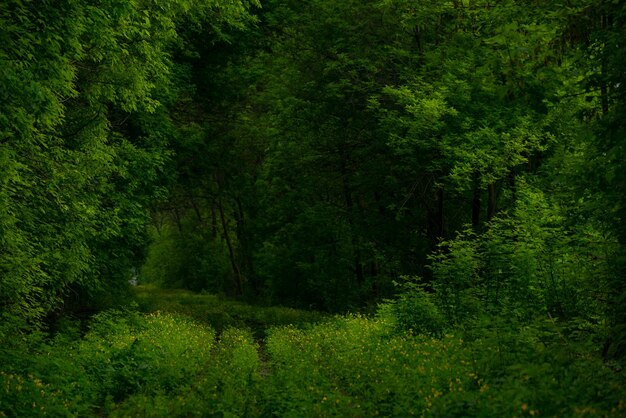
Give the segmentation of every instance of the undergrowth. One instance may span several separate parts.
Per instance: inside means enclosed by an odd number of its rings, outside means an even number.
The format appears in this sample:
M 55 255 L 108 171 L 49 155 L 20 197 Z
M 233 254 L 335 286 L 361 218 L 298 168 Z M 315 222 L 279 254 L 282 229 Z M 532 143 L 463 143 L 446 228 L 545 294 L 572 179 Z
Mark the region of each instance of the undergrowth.
M 148 312 L 158 310 L 185 315 L 198 321 L 209 324 L 219 332 L 224 329 L 231 327 L 251 328 L 255 335 L 262 335 L 266 329 L 273 326 L 288 325 L 303 325 L 322 321 L 327 316 L 322 313 L 277 306 L 256 306 L 211 294 L 196 293 L 180 289 L 161 289 L 153 285 L 143 285 L 135 287 L 135 294 L 141 310 Z
M 626 416 L 622 374 L 616 365 L 603 362 L 600 357 L 564 339 L 554 323 L 536 323 L 520 328 L 503 321 L 476 322 L 472 328 L 419 333 L 404 330 L 388 304 L 375 318 L 357 315 L 328 317 L 313 323 L 316 314 L 279 308 L 267 309 L 226 302 L 210 295 L 159 291 L 158 298 L 144 294 L 144 305 L 162 300 L 164 309 L 180 312 L 105 311 L 92 319 L 86 334 L 80 337 L 67 331 L 52 336 L 34 332 L 14 337 L 11 343 L 2 344 L 0 382 L 0 416 L 15 417 L 42 416 L 89 416 L 138 417 L 203 416 L 245 417 L 408 416 L 446 417 L 541 416 L 579 417 Z M 214 326 L 207 322 L 207 311 L 228 313 L 237 318 L 239 329 L 221 321 Z M 246 323 L 268 324 L 262 340 Z M 433 308 L 428 301 L 425 310 L 415 308 L 416 300 L 409 303 L 420 319 Z M 194 319 L 182 314 L 183 308 L 196 309 Z

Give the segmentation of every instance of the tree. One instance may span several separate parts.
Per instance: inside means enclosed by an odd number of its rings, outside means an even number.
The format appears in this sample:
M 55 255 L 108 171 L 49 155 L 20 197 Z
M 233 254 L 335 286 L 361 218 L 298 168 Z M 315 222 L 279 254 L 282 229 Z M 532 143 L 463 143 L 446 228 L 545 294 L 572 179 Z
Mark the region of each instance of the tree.
M 81 295 L 124 287 L 131 266 L 139 262 L 148 217 L 147 206 L 154 196 L 155 182 L 167 156 L 168 126 L 158 121 L 167 116 L 164 109 L 176 93 L 172 86 L 172 47 L 180 40 L 176 28 L 190 15 L 195 22 L 209 22 L 215 29 L 224 24 L 240 24 L 245 18 L 245 3 L 238 2 L 201 4 L 191 1 L 171 2 L 167 4 L 99 1 L 80 3 L 70 1 L 34 3 L 7 1 L 0 6 L 1 46 L 0 160 L 2 164 L 0 175 L 0 240 L 2 247 L 0 254 L 0 304 L 3 315 L 35 321 L 66 304 L 84 305 L 84 300 L 74 300 Z

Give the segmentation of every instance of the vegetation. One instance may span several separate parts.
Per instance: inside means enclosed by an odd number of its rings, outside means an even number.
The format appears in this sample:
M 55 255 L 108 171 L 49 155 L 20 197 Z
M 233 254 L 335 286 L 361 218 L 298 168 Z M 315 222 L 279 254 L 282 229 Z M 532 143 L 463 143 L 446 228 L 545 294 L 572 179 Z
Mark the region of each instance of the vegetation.
M 132 310 L 108 310 L 93 317 L 85 334 L 78 336 L 77 322 L 69 322 L 52 339 L 33 334 L 2 351 L 3 359 L 10 359 L 0 375 L 0 402 L 3 416 L 257 416 L 516 416 L 620 416 L 626 413 L 621 375 L 574 340 L 558 339 L 564 335 L 553 322 L 536 323 L 513 333 L 503 318 L 465 332 L 466 340 L 448 333 L 437 338 L 399 330 L 395 315 L 383 308 L 377 318 L 357 315 L 321 318 L 319 323 L 305 323 L 312 318 L 309 312 L 273 308 L 275 324 L 294 320 L 299 326 L 270 326 L 262 338 L 253 336 L 250 329 L 226 327 L 217 335 L 209 322 L 191 321 L 188 317 L 159 311 L 147 314 Z M 234 302 L 206 295 L 159 291 L 151 294 L 151 302 L 169 309 L 194 297 L 197 306 L 211 306 L 213 311 L 227 312 Z M 254 319 L 268 315 L 265 308 L 238 305 Z M 197 318 L 208 311 L 198 308 Z
M 534 1 L 278 0 L 67 0 L 32 2 L 5 0 L 0 5 L 0 416 L 563 416 L 626 416 L 623 367 L 626 356 L 626 79 L 626 8 L 617 0 Z
M 250 305 L 234 300 L 209 294 L 198 294 L 183 290 L 163 290 L 150 285 L 146 286 L 138 286 L 135 291 L 139 309 L 146 312 L 160 311 L 187 316 L 199 322 L 205 322 L 219 332 L 228 328 L 246 328 L 252 330 L 257 336 L 262 337 L 265 330 L 271 327 L 288 325 L 299 326 L 322 321 L 327 317 L 319 312 L 300 310 L 286 307 L 272 306 L 267 307 Z

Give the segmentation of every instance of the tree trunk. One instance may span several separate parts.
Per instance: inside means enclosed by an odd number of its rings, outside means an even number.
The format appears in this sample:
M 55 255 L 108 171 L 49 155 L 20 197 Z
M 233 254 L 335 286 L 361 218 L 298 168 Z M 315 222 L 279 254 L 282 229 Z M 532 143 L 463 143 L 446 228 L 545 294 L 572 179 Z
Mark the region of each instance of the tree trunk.
M 211 205 L 211 235 L 214 240 L 217 236 L 217 228 L 218 230 L 217 221 L 217 217 L 216 204 L 214 201 Z
M 194 199 L 195 198 L 190 197 L 189 199 L 199 224 L 202 225 L 203 225 L 203 218 L 201 214 L 200 210 Z
M 181 219 L 179 212 L 177 207 L 174 207 L 172 211 L 173 216 L 179 233 L 182 235 L 183 231 Z
M 241 296 L 243 293 L 242 278 L 241 271 L 235 257 L 233 246 L 229 235 L 226 221 L 223 207 L 222 203 L 218 199 L 217 204 L 219 211 L 225 241 L 226 241 L 229 252 L 229 255 L 232 268 L 235 275 L 234 285 L 236 294 L 237 296 Z
M 237 226 L 236 230 L 240 251 L 241 258 L 243 259 L 244 269 L 244 276 L 252 285 L 252 289 L 255 295 L 260 294 L 260 284 L 254 270 L 251 247 L 245 220 L 245 215 L 242 204 L 240 199 L 236 198 L 235 201 L 237 205 L 236 218 Z
M 354 254 L 354 272 L 358 283 L 360 284 L 364 282 L 364 273 L 361 258 L 360 248 L 357 236 L 354 232 L 353 215 L 354 204 L 352 196 L 352 191 L 348 183 L 347 178 L 348 174 L 346 164 L 346 158 L 342 154 L 341 161 L 341 170 L 340 172 L 342 180 L 342 185 L 345 202 L 348 215 L 347 219 L 350 227 L 351 242 Z

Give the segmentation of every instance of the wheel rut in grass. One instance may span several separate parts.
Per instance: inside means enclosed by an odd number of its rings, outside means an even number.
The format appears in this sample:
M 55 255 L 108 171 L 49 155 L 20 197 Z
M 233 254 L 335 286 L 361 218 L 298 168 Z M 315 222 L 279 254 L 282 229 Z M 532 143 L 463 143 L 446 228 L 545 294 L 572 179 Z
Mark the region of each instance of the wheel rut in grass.
M 265 338 L 259 338 L 255 337 L 255 342 L 256 342 L 259 361 L 259 375 L 263 378 L 270 376 L 272 373 L 272 369 L 270 364 L 269 355 L 266 350 Z

